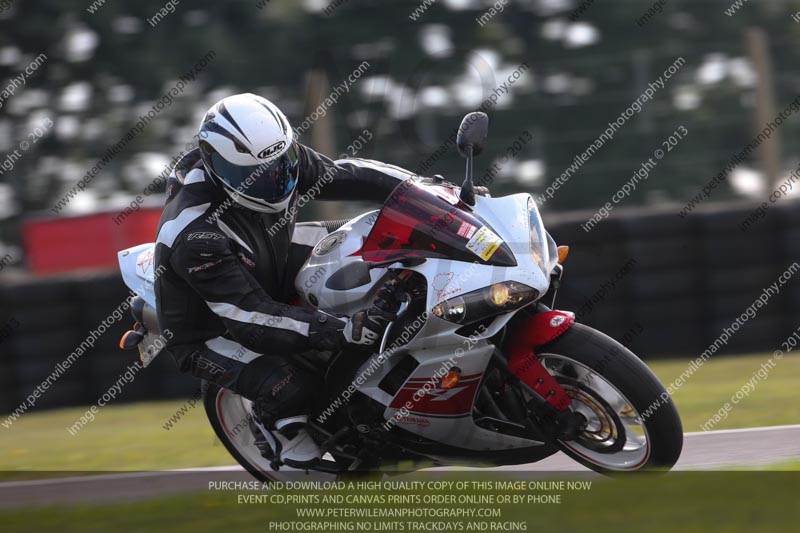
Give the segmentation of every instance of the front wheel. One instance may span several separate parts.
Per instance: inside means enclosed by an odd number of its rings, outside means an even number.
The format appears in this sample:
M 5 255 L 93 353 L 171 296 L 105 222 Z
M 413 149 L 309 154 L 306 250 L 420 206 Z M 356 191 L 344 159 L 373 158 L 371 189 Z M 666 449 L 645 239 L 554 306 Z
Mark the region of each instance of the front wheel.
M 575 460 L 593 470 L 603 473 L 628 471 L 669 469 L 676 463 L 681 453 L 683 441 L 682 425 L 675 405 L 658 379 L 640 359 L 618 342 L 602 333 L 577 322 L 563 334 L 552 342 L 536 348 L 536 354 L 544 366 L 558 381 L 572 399 L 572 408 L 586 419 L 585 429 L 574 440 L 557 442 L 561 450 Z

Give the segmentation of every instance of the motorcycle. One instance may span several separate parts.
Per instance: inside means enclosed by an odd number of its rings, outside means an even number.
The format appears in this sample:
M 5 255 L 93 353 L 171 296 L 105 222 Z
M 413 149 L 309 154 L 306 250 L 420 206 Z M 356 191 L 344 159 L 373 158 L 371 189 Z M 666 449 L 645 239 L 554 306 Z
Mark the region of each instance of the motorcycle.
M 319 371 L 325 384 L 307 428 L 325 453 L 314 474 L 331 477 L 378 469 L 461 465 L 489 467 L 533 463 L 560 451 L 590 469 L 603 473 L 669 469 L 678 461 L 684 439 L 679 414 L 660 381 L 639 358 L 614 339 L 575 321 L 575 313 L 554 309 L 569 247 L 558 246 L 545 228 L 533 198 L 525 192 L 495 199 L 472 183 L 473 158 L 482 151 L 488 132 L 488 116 L 478 112 L 465 115 L 457 134 L 457 149 L 466 159 L 466 178 L 460 189 L 438 177 L 402 181 L 380 210 L 367 212 L 335 228 L 319 241 L 294 282 L 304 305 L 344 317 L 370 307 L 380 287 L 391 287 L 402 303 L 397 318 L 387 326 L 377 352 L 298 355 Z M 292 472 L 265 448 L 248 400 L 214 384 L 204 383 L 204 408 L 216 434 L 236 460 L 259 480 L 275 480 Z M 159 352 L 152 265 L 153 244 L 144 244 L 118 253 L 123 279 L 139 296 L 133 310 L 137 325 L 121 342 L 124 348 L 138 347 L 144 366 Z

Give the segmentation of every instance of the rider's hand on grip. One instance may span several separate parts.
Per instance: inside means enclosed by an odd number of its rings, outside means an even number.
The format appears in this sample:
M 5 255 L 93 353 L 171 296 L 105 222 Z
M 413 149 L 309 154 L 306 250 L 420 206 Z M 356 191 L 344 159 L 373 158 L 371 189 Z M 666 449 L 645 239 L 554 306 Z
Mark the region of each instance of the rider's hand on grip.
M 386 320 L 387 323 L 397 319 L 397 313 L 400 309 L 401 301 L 398 296 L 398 282 L 395 278 L 389 280 L 377 291 L 373 306 L 368 312 L 371 316 L 380 317 Z
M 371 316 L 368 311 L 361 311 L 356 313 L 348 320 L 343 332 L 344 337 L 348 344 L 354 344 L 372 346 L 378 342 L 387 322 L 383 323 L 385 319 L 379 316 Z
M 397 312 L 400 307 L 400 302 L 396 296 L 397 286 L 396 280 L 390 279 L 377 291 L 373 306 L 368 310 L 359 312 L 353 315 L 346 325 L 343 332 L 345 338 L 348 343 L 368 346 L 372 346 L 378 343 L 388 324 L 397 319 Z
M 396 279 L 390 279 L 377 291 L 373 306 L 368 310 L 364 310 L 356 313 L 349 319 L 343 320 L 323 312 L 319 311 L 310 326 L 309 343 L 309 348 L 321 350 L 340 350 L 350 343 L 370 347 L 378 343 L 388 324 L 397 319 L 397 314 L 401 303 L 396 294 L 398 285 Z

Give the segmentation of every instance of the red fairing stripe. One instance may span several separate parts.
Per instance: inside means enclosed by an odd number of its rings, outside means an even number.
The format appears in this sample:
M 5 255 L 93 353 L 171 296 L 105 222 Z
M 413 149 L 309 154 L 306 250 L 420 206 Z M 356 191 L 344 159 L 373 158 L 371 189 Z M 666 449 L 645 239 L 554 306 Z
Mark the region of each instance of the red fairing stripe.
M 396 409 L 406 408 L 410 413 L 421 415 L 448 416 L 459 416 L 471 414 L 473 402 L 483 375 L 480 373 L 461 377 L 457 385 L 451 389 L 443 389 L 439 387 L 441 379 L 418 377 L 409 379 L 403 387 L 394 397 L 389 407 Z M 424 386 L 431 382 L 426 391 Z
M 565 411 L 570 405 L 572 400 L 551 374 L 544 367 L 536 356 L 534 351 L 535 347 L 546 344 L 557 338 L 574 324 L 575 318 L 572 312 L 555 310 L 536 314 L 520 324 L 510 337 L 507 347 L 510 354 L 509 361 L 509 370 L 544 398 L 559 411 Z

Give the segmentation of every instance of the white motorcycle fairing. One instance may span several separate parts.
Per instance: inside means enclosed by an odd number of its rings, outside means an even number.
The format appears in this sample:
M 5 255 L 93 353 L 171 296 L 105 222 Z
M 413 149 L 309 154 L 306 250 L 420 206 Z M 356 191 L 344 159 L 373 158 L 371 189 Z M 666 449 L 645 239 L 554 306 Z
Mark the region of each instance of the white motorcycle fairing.
M 146 243 L 118 252 L 118 259 L 122 276 L 126 286 L 137 296 L 145 302 L 142 308 L 142 321 L 147 333 L 142 341 L 137 347 L 139 351 L 142 366 L 147 367 L 165 346 L 158 323 L 156 313 L 156 301 L 154 289 L 154 285 L 157 274 L 154 263 L 155 243 Z
M 385 406 L 383 417 L 393 425 L 398 425 L 411 432 L 443 444 L 474 451 L 503 450 L 536 446 L 544 443 L 487 430 L 477 425 L 472 415 L 472 406 L 495 347 L 486 341 L 506 325 L 515 311 L 498 316 L 476 335 L 464 336 L 456 332 L 463 326 L 435 316 L 431 311 L 436 305 L 446 300 L 505 281 L 514 281 L 536 289 L 540 296 L 546 292 L 550 283 L 549 274 L 556 258 L 555 244 L 544 229 L 530 194 L 516 194 L 500 198 L 478 197 L 474 209 L 511 249 L 517 262 L 517 266 L 505 267 L 430 257 L 417 266 L 390 265 L 421 274 L 427 281 L 426 313 L 420 318 L 424 323 L 414 337 L 401 347 L 393 346 L 365 362 L 356 374 L 359 391 Z M 360 251 L 377 218 L 376 211 L 362 215 L 320 241 L 296 278 L 296 288 L 309 305 L 328 312 L 349 315 L 369 307 L 389 268 L 373 268 L 368 281 L 355 289 L 339 290 L 330 288 L 328 280 L 341 268 L 353 262 L 363 261 Z M 380 382 L 409 354 L 418 364 L 397 393 L 392 395 L 381 389 Z M 444 371 L 457 366 L 461 373 L 461 380 L 456 388 L 445 390 L 436 385 Z M 538 265 L 532 252 L 531 238 L 538 239 Z
M 146 303 L 155 309 L 156 304 L 154 291 L 155 273 L 154 257 L 155 249 L 155 243 L 146 243 L 118 252 L 118 259 L 122 276 L 126 286 L 139 296 L 144 299 Z

